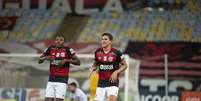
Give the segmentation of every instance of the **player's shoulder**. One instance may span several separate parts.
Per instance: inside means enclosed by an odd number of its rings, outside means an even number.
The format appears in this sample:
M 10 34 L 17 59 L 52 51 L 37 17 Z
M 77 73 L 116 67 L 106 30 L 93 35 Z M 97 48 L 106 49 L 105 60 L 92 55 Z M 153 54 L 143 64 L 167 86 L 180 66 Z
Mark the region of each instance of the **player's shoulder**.
M 95 51 L 95 53 L 98 52 L 102 51 L 102 48 L 97 48 Z
M 64 46 L 63 48 L 68 50 L 73 49 L 68 46 Z
M 74 49 L 68 46 L 64 46 L 64 50 L 65 49 L 72 54 L 75 54 L 76 53 Z
M 113 51 L 111 52 L 118 53 L 122 53 L 119 49 L 115 48 L 110 49 Z
M 47 48 L 50 49 L 56 48 L 56 46 L 55 45 L 51 45 Z

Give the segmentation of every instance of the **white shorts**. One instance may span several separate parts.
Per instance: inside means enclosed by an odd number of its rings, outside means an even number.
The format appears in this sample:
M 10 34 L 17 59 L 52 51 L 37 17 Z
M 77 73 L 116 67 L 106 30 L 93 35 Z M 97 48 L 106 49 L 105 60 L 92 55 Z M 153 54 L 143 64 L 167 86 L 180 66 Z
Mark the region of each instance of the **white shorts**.
M 68 85 L 64 83 L 54 82 L 48 82 L 47 85 L 45 93 L 45 97 L 55 98 L 64 99 L 66 94 L 67 86 Z
M 94 100 L 97 101 L 106 101 L 107 97 L 110 97 L 108 96 L 113 95 L 117 97 L 118 95 L 119 88 L 115 86 L 110 86 L 112 87 L 97 87 L 96 92 L 96 94 Z

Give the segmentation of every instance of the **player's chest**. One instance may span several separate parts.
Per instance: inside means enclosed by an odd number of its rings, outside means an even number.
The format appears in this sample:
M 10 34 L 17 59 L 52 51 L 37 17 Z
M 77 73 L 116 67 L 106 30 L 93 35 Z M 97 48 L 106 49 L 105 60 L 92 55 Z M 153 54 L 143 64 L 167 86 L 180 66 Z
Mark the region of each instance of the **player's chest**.
M 98 52 L 97 54 L 96 52 L 96 60 L 100 62 L 115 62 L 116 61 L 118 57 L 117 56 L 114 52 L 111 52 L 106 54 L 102 52 Z
M 50 55 L 55 57 L 58 58 L 64 58 L 68 57 L 68 53 L 66 49 L 53 49 L 50 51 Z

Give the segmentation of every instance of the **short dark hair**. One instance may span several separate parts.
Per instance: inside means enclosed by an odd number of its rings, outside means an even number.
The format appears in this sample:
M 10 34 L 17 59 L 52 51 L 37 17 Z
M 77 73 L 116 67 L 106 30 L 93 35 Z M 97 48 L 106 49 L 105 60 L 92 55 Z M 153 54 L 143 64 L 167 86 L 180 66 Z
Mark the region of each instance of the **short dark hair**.
M 57 34 L 56 37 L 60 37 L 64 38 L 65 41 L 65 36 L 62 34 Z
M 71 83 L 67 85 L 69 85 L 77 87 L 77 84 L 74 82 Z
M 111 41 L 113 40 L 113 38 L 112 34 L 108 33 L 104 33 L 103 32 L 102 37 L 104 36 L 108 36 Z

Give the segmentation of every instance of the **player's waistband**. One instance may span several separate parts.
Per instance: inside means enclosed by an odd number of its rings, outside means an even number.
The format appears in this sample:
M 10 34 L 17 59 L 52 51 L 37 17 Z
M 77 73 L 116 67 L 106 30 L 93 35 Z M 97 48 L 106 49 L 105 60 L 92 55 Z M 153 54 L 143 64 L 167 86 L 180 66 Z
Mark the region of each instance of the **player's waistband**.
M 51 76 L 53 75 L 49 76 L 49 81 L 52 82 L 57 82 L 66 83 L 67 85 L 68 81 L 68 76 Z
M 119 80 L 116 81 L 118 82 L 113 83 L 107 80 L 99 80 L 98 85 L 98 87 L 104 87 L 117 86 L 118 88 L 119 84 Z

